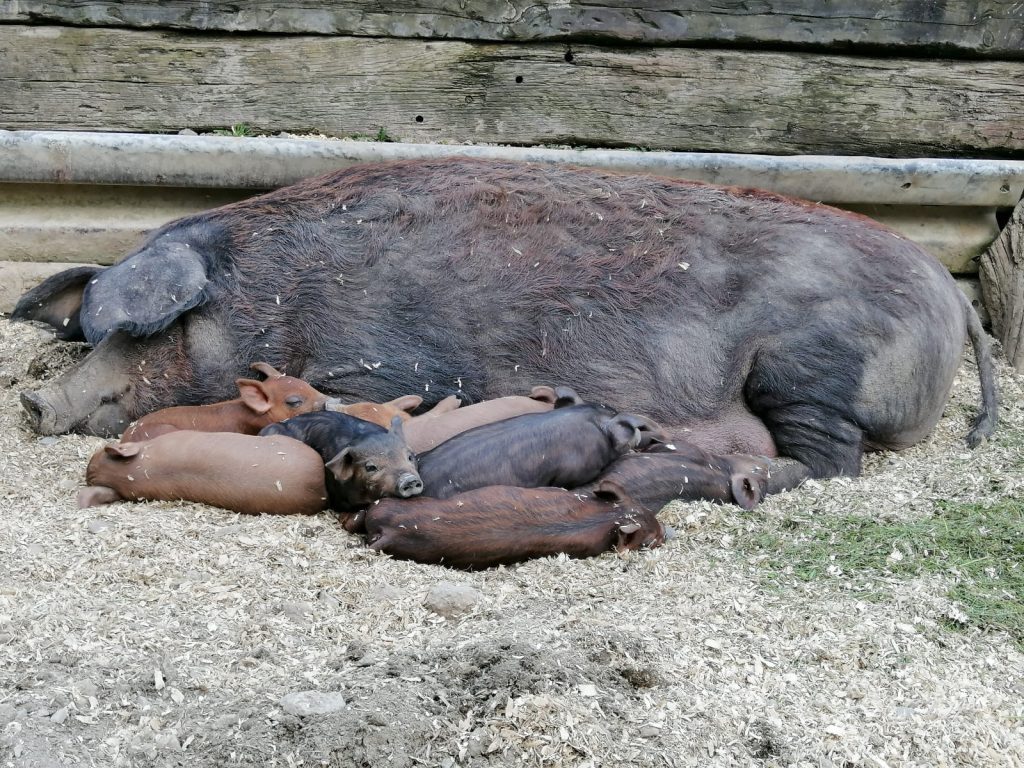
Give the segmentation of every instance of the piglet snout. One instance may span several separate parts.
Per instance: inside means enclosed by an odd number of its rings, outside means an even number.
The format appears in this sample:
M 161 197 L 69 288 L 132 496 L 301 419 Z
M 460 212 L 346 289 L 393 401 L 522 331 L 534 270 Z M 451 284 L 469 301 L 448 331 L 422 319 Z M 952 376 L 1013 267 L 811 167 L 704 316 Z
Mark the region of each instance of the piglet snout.
M 416 474 L 412 473 L 407 473 L 400 476 L 397 486 L 398 496 L 402 498 L 408 498 L 422 493 L 423 489 L 423 484 L 420 477 Z

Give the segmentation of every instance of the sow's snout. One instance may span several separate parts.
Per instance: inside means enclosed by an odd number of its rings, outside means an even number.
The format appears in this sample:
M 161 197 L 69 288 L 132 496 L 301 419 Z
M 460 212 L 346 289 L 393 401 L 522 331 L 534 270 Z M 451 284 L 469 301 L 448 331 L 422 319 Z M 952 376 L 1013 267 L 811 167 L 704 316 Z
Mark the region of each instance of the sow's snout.
M 131 421 L 125 409 L 118 402 L 101 402 L 82 419 L 77 418 L 75 411 L 68 400 L 59 390 L 22 391 L 20 399 L 31 428 L 41 435 L 53 435 L 67 433 L 73 429 L 83 434 L 112 438 L 120 435 Z
M 58 427 L 57 409 L 39 392 L 31 391 L 25 391 L 20 394 L 20 401 L 26 413 L 28 421 L 32 429 L 40 434 L 47 435 L 59 434 L 67 430 L 68 425 L 63 430 Z

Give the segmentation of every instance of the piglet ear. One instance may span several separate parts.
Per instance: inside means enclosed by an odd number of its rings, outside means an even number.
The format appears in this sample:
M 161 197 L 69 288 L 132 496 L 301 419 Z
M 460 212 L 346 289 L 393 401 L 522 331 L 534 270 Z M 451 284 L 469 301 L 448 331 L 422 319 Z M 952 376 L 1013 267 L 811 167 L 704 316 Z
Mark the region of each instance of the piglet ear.
M 530 397 L 535 400 L 551 404 L 553 406 L 557 398 L 554 388 L 546 385 L 532 387 Z
M 410 413 L 422 404 L 423 398 L 417 395 L 407 395 L 395 399 L 385 404 L 393 407 L 396 409 Z
M 269 364 L 265 362 L 255 362 L 250 365 L 250 369 L 254 370 L 264 375 L 266 379 L 274 379 L 283 377 L 285 374 L 279 371 Z
M 554 402 L 555 409 L 583 404 L 584 400 L 575 390 L 567 386 L 558 386 L 554 388 L 555 399 Z
M 641 442 L 641 435 L 634 418 L 633 414 L 619 414 L 605 422 L 605 431 L 609 436 L 617 453 L 623 454 L 636 447 Z
M 753 509 L 765 496 L 765 485 L 763 480 L 750 473 L 735 473 L 730 477 L 731 489 L 734 501 L 742 508 L 749 511 Z
M 350 447 L 346 447 L 330 460 L 325 463 L 325 467 L 341 482 L 345 482 L 351 478 L 354 472 L 354 459 Z
M 129 442 L 127 443 L 111 443 L 103 446 L 103 451 L 108 455 L 116 459 L 126 459 L 136 456 L 141 450 L 142 444 L 138 442 Z
M 594 494 L 599 500 L 615 503 L 620 503 L 627 500 L 627 495 L 625 490 L 619 482 L 609 479 L 603 479 L 598 482 L 594 488 Z
M 451 394 L 440 401 L 426 413 L 436 416 L 456 410 L 461 407 L 462 402 L 456 394 Z
M 404 419 L 399 415 L 395 415 L 391 421 L 390 431 L 404 441 L 404 428 L 403 430 Z
M 615 442 L 615 447 L 622 452 L 634 449 L 642 451 L 657 443 L 663 443 L 668 442 L 668 438 L 659 425 L 644 416 L 628 413 L 619 413 L 610 423 L 610 431 Z
M 235 381 L 242 401 L 249 409 L 258 414 L 262 414 L 266 413 L 271 409 L 272 405 L 271 401 L 265 389 L 265 383 L 250 379 L 239 379 Z
M 639 538 L 639 534 L 641 530 L 641 526 L 636 523 L 629 523 L 631 524 L 619 525 L 616 532 L 616 551 L 621 552 L 633 549 L 638 549 L 640 545 Z
M 664 444 L 670 442 L 670 439 L 666 432 L 654 421 L 644 416 L 635 414 L 623 414 L 630 424 L 634 426 L 639 435 L 639 440 L 635 446 L 636 450 L 643 451 L 647 450 L 657 444 Z

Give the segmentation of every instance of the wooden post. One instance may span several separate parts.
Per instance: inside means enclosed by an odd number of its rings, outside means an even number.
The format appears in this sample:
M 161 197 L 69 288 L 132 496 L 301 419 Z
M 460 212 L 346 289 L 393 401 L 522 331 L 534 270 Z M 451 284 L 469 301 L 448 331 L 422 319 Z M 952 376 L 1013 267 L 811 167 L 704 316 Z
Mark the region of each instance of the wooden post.
M 997 239 L 980 258 L 980 279 L 984 300 L 991 318 L 993 333 L 1002 343 L 1007 361 L 1020 373 L 1024 373 L 1024 201 L 1017 206 L 1009 222 Z

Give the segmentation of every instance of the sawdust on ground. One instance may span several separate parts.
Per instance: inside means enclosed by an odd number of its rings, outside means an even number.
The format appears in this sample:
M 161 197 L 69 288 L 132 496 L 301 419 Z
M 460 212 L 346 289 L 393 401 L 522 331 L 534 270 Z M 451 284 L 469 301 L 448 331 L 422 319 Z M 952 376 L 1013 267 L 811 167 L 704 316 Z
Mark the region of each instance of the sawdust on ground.
M 887 599 L 865 599 L 846 575 L 772 589 L 754 560 L 733 546 L 732 533 L 750 514 L 780 521 L 791 513 L 856 513 L 895 519 L 931 514 L 936 500 L 986 501 L 1024 492 L 1024 383 L 1001 365 L 1002 434 L 1020 437 L 967 450 L 961 441 L 977 402 L 976 369 L 965 363 L 942 423 L 926 441 L 904 452 L 872 455 L 861 478 L 820 482 L 770 499 L 752 513 L 708 504 L 672 504 L 661 514 L 681 535 L 656 551 L 575 561 L 557 557 L 475 574 L 394 561 L 366 549 L 328 517 L 249 518 L 190 503 L 126 503 L 79 511 L 73 499 L 89 456 L 102 440 L 79 436 L 40 438 L 23 421 L 17 393 L 57 374 L 83 353 L 40 330 L 0 320 L 0 557 L 0 761 L 11 766 L 505 766 L 987 766 L 1024 764 L 1024 655 L 1000 633 L 946 630 L 948 580 L 936 576 L 891 580 Z M 423 605 L 428 593 L 446 582 L 474 588 L 467 612 L 446 619 Z M 301 709 L 303 702 L 321 706 L 322 715 Z

